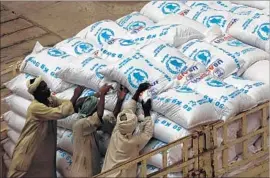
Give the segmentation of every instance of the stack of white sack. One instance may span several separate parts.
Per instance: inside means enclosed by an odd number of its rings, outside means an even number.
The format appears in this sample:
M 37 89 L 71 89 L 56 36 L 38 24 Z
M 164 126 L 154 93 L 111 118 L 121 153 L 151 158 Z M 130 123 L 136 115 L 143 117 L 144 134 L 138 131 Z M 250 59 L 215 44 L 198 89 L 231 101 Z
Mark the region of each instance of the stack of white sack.
M 9 157 L 7 153 L 6 152 L 3 156 L 3 161 L 7 169 L 9 169 L 11 162 L 12 159 Z
M 123 28 L 131 33 L 137 33 L 142 29 L 149 26 L 153 26 L 154 24 L 154 22 L 150 19 L 147 17 L 136 11 L 127 15 L 116 20 L 116 23 Z
M 13 153 L 16 145 L 15 144 L 11 139 L 7 138 L 8 139 L 3 139 L 5 140 L 1 141 L 1 144 L 3 148 L 4 149 L 6 154 L 7 154 L 9 158 L 12 158 Z
M 179 50 L 185 55 L 192 59 L 192 60 L 197 61 L 206 66 L 211 75 L 212 75 L 219 78 L 224 78 L 234 73 L 239 73 L 239 74 L 243 73 L 243 69 L 244 61 L 243 59 L 234 55 L 227 50 L 217 46 L 214 46 L 202 40 L 195 39 L 183 44 Z
M 251 66 L 243 73 L 242 77 L 246 79 L 257 81 L 260 81 L 265 83 L 269 85 L 269 60 L 262 60 L 257 62 Z
M 144 15 L 148 17 L 155 22 L 160 22 L 158 21 L 162 20 L 171 14 L 179 14 L 183 15 L 187 13 L 190 9 L 191 8 L 181 2 L 177 1 L 152 1 L 148 3 L 139 11 Z
M 256 8 L 260 9 L 264 9 L 268 7 L 269 7 L 270 3 L 269 5 L 269 1 L 232 1 L 232 3 L 240 4 L 241 5 L 245 5 Z
M 243 42 L 252 46 L 254 46 L 263 50 L 264 50 L 269 53 L 270 52 L 269 45 L 269 28 L 270 30 L 269 16 L 265 15 L 261 15 L 257 13 L 248 16 L 248 18 L 241 18 L 237 21 L 228 29 L 227 33 L 231 35 L 235 38 Z
M 71 87 L 72 85 L 56 77 L 55 73 L 63 66 L 66 64 L 70 63 L 71 61 L 76 60 L 76 57 L 70 55 L 65 52 L 55 48 L 46 48 L 42 46 L 37 42 L 32 52 L 32 53 L 25 57 L 25 58 L 22 63 L 20 68 L 21 72 L 27 73 L 33 75 L 33 76 L 37 76 L 41 75 L 46 83 L 47 83 L 49 88 L 54 92 L 61 92 Z

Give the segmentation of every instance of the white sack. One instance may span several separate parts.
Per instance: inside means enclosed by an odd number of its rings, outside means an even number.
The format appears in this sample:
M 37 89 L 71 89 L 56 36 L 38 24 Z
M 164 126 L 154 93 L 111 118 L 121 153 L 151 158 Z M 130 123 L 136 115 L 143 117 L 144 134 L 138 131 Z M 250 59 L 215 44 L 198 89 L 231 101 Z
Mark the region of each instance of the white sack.
M 183 15 L 189 11 L 190 7 L 189 7 L 181 2 L 177 1 L 151 1 L 145 5 L 141 10 L 140 12 L 144 15 L 148 17 L 155 22 L 157 22 L 163 19 L 167 16 L 171 14 L 183 14 Z
M 261 9 L 263 9 L 269 7 L 270 3 L 269 5 L 269 1 L 259 1 L 255 0 L 257 1 L 232 1 L 233 3 L 245 5 L 256 8 Z
M 9 169 L 12 159 L 9 157 L 7 153 L 6 152 L 3 156 L 3 158 L 4 164 L 5 164 L 7 169 Z
M 56 168 L 63 177 L 71 177 L 71 171 L 70 173 L 72 162 L 72 156 L 66 152 L 61 150 L 57 150 L 56 155 Z
M 18 142 L 20 135 L 20 133 L 19 133 L 14 130 L 10 128 L 8 128 L 7 134 L 11 141 L 16 144 Z
M 29 74 L 23 73 L 20 74 L 11 80 L 3 84 L 11 91 L 11 92 L 17 95 L 29 100 L 33 100 L 34 98 L 28 91 L 27 85 L 26 84 L 29 79 L 33 79 L 34 77 Z
M 191 8 L 195 8 L 199 6 L 200 7 L 208 7 L 212 9 L 219 10 L 225 10 L 225 11 L 230 9 L 232 6 L 231 2 L 227 1 L 187 1 L 186 4 L 187 5 L 191 7 Z
M 190 40 L 195 39 L 201 39 L 205 37 L 202 33 L 191 27 L 183 25 L 175 24 L 171 24 L 173 25 L 158 25 L 147 27 L 142 30 L 138 33 L 133 35 L 131 35 L 133 39 L 136 43 L 143 44 L 147 44 L 157 39 L 160 39 L 171 45 L 175 47 L 177 47 L 185 43 Z
M 19 115 L 12 111 L 9 111 L 3 114 L 3 118 L 6 122 L 9 128 L 11 128 L 16 131 L 20 133 L 22 130 L 24 126 L 26 121 L 25 118 Z
M 57 170 L 56 173 L 57 178 L 63 178 L 63 177 Z
M 187 17 L 201 23 L 208 28 L 212 27 L 214 25 L 218 25 L 224 33 L 225 32 L 226 32 L 228 27 L 230 27 L 235 18 L 234 17 L 232 13 L 225 11 L 221 11 L 208 8 L 210 7 L 204 6 L 197 6 L 189 11 L 186 16 Z
M 15 142 L 14 144 L 10 139 L 7 139 L 3 141 L 2 140 L 1 145 L 2 145 L 4 150 L 8 155 L 11 159 L 13 154 L 16 144 L 15 146 Z
M 57 138 L 61 138 L 66 130 L 66 129 L 59 127 L 57 127 Z
M 103 21 L 99 21 L 85 28 L 79 32 L 76 36 L 81 38 L 86 39 L 90 41 L 95 44 L 98 44 L 98 47 L 100 47 L 109 42 L 113 39 L 125 36 L 127 31 L 125 30 L 121 27 L 115 22 L 110 20 L 101 20 Z
M 223 49 L 230 52 L 231 53 L 238 58 L 239 58 L 243 59 L 244 63 L 243 68 L 242 66 L 242 71 L 244 71 L 250 66 L 256 62 L 258 61 L 265 60 L 269 60 L 270 57 L 268 53 L 262 50 L 244 43 L 234 38 L 230 35 L 225 34 L 221 36 L 212 41 L 211 44 L 215 46 Z
M 72 84 L 67 83 L 60 79 L 56 77 L 55 72 L 61 69 L 61 67 L 65 64 L 67 64 L 73 60 L 76 60 L 76 58 L 71 56 L 65 52 L 57 49 L 55 48 L 46 48 L 42 46 L 41 46 L 38 41 L 34 48 L 32 53 L 25 57 L 20 67 L 20 71 L 36 76 L 40 76 L 41 75 L 43 79 L 47 84 L 50 89 L 54 92 L 60 92 L 72 86 Z
M 242 76 L 243 78 L 255 81 L 259 81 L 263 82 L 268 85 L 269 85 L 269 60 L 262 60 L 264 61 L 259 61 L 254 64 L 248 68 Z
M 56 72 L 56 76 L 60 78 L 65 81 L 79 85 L 82 85 L 88 88 L 98 91 L 101 82 L 104 77 L 100 74 L 100 70 L 108 65 L 108 62 L 97 58 L 89 57 L 87 58 L 81 59 L 77 59 L 77 60 L 65 65 L 60 69 Z
M 106 67 L 99 72 L 108 78 L 121 84 L 127 87 L 128 89 L 131 93 L 135 93 L 136 90 L 140 84 L 144 82 L 148 82 L 153 84 L 154 82 L 158 83 L 155 87 L 157 92 L 161 91 L 164 86 L 171 80 L 169 76 L 167 76 L 164 72 L 157 68 L 153 60 L 151 62 L 138 52 L 137 53 L 114 65 Z
M 146 27 L 154 25 L 154 22 L 147 17 L 136 11 L 129 14 L 116 20 L 116 23 L 123 28 L 132 33 L 136 33 L 140 31 L 142 29 Z
M 269 31 L 270 29 L 269 16 L 264 15 L 260 15 L 257 13 L 252 15 L 247 18 L 242 18 L 237 21 L 229 28 L 228 33 L 239 40 L 252 46 L 254 46 L 261 49 L 266 51 L 269 52 Z
M 253 100 L 256 101 L 257 104 L 261 104 L 261 103 L 265 102 L 270 99 L 269 86 L 270 85 L 265 84 L 262 82 L 253 81 L 244 79 L 236 76 L 230 76 L 223 81 L 225 82 L 232 85 L 237 88 L 244 93 L 252 97 Z
M 180 51 L 181 52 L 185 55 L 192 59 L 201 63 L 205 65 L 211 73 L 213 75 L 219 78 L 224 78 L 236 72 L 237 72 L 241 73 L 243 69 L 242 68 L 242 67 L 244 63 L 243 59 L 240 58 L 235 56 L 231 53 L 225 49 L 217 47 L 214 46 L 204 41 L 195 39 L 188 42 L 181 46 Z
M 241 16 L 245 16 L 252 15 L 256 13 L 260 14 L 260 15 L 264 14 L 266 15 L 268 14 L 263 11 L 255 8 L 253 8 L 248 6 L 242 5 L 233 4 L 230 10 L 228 11 L 231 12 L 234 14 Z
M 157 149 L 161 147 L 166 145 L 166 143 L 164 143 L 158 140 L 152 138 L 142 150 L 140 153 L 141 154 L 145 154 Z M 158 168 L 163 168 L 162 155 L 160 152 L 159 154 L 157 154 L 151 157 L 147 160 L 147 164 L 154 166 Z
M 63 128 L 67 129 L 72 130 L 73 125 L 78 119 L 79 121 L 79 114 L 77 113 L 75 113 L 65 118 L 58 120 L 57 121 L 57 126 Z
M 67 152 L 72 155 L 73 153 L 73 134 L 71 130 L 65 130 L 61 138 L 58 138 L 57 143 L 57 147 L 60 148 L 66 152 Z
M 113 112 L 117 103 L 118 98 L 118 94 L 115 92 L 113 93 L 107 94 L 105 97 L 105 105 L 104 107 L 105 109 Z M 128 101 L 132 99 L 132 95 L 129 93 L 127 93 L 127 94 L 124 101 L 123 100 L 122 108 L 123 110 L 123 108 Z
M 183 54 L 177 49 L 161 40 L 156 40 L 140 49 L 140 53 L 144 55 L 146 57 L 152 60 L 155 60 L 157 63 L 162 69 L 162 70 L 166 72 L 166 74 L 173 78 L 180 73 L 184 72 L 191 66 L 195 63 L 195 62 L 187 57 Z
M 31 101 L 25 99 L 19 96 L 15 95 L 11 95 L 3 99 L 6 103 L 11 111 L 15 112 L 16 114 L 20 115 L 25 118 L 26 118 L 27 112 L 27 110 L 31 103 Z
M 70 88 L 66 90 L 65 90 L 62 92 L 55 94 L 57 93 L 52 93 L 53 96 L 54 94 L 57 98 L 66 100 L 70 100 L 72 97 L 74 93 L 74 91 L 76 87 L 77 86 L 74 86 Z
M 195 127 L 199 125 L 204 124 L 218 120 L 219 118 L 218 114 L 215 111 L 214 107 L 203 95 L 199 94 L 191 89 L 187 87 L 181 88 L 183 87 L 178 87 L 174 89 L 169 89 L 169 90 L 158 95 L 153 98 L 152 104 L 153 110 L 165 116 L 171 120 L 187 129 Z
M 87 55 L 88 56 L 94 55 L 95 51 L 96 53 L 97 47 L 98 45 L 92 42 L 93 41 L 88 41 L 88 40 L 77 37 L 73 37 L 69 38 L 60 42 L 55 45 L 55 48 L 59 49 L 73 56 L 78 57 Z
M 243 111 L 245 111 L 255 106 L 256 106 L 256 102 L 249 96 L 243 93 L 239 90 L 231 85 L 226 83 L 222 81 L 209 76 L 202 78 L 199 76 L 191 80 L 187 86 L 201 94 L 204 95 L 204 99 L 205 99 L 209 102 L 210 102 L 215 106 L 215 110 L 221 115 L 223 120 L 225 120 L 233 116 L 234 116 Z

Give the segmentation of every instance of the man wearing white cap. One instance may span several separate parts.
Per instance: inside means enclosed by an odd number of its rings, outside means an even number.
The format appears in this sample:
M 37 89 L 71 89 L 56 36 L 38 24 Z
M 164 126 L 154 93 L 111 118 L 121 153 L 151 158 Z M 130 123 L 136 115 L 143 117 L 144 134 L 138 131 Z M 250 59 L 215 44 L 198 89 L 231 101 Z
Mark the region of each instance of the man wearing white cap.
M 33 95 L 35 99 L 32 102 L 27 111 L 27 115 L 26 122 L 15 148 L 10 168 L 7 177 L 56 177 L 56 154 L 56 120 L 61 119 L 70 115 L 74 113 L 74 106 L 78 98 L 81 94 L 84 88 L 82 87 L 77 87 L 71 100 L 61 100 L 51 95 L 50 89 L 48 88 L 46 83 L 40 76 L 34 79 L 30 79 L 27 83 L 28 92 Z

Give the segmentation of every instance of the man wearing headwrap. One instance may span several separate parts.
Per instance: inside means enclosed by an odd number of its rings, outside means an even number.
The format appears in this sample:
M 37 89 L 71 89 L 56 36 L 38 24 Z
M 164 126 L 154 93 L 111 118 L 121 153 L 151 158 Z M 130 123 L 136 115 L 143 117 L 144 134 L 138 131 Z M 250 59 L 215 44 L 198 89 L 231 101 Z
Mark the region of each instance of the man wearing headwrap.
M 91 177 L 101 172 L 100 162 L 101 164 L 101 158 L 98 146 L 98 141 L 96 137 L 96 130 L 101 127 L 107 125 L 105 130 L 110 133 L 110 128 L 112 123 L 115 116 L 108 115 L 103 118 L 104 111 L 105 97 L 111 86 L 105 84 L 95 96 L 87 97 L 77 102 L 76 107 L 78 107 L 79 112 L 83 113 L 87 112 L 88 114 L 82 117 L 86 117 L 77 121 L 73 126 L 73 159 L 72 157 L 73 162 L 71 168 L 71 173 L 72 177 Z M 117 103 L 114 111 L 114 115 L 117 115 L 120 111 L 122 104 L 127 92 L 126 90 L 122 90 L 119 94 Z M 98 101 L 97 97 L 99 97 L 99 101 Z M 88 104 L 85 102 L 89 102 Z M 82 112 L 84 110 L 86 112 Z
M 147 143 L 151 138 L 153 134 L 153 128 L 154 126 L 150 115 L 151 105 L 151 100 L 149 99 L 146 103 L 142 102 L 145 117 L 143 122 L 140 123 L 140 128 L 142 128 L 139 133 L 134 134 L 135 129 L 138 125 L 138 120 L 135 114 L 136 108 L 136 104 L 138 100 L 141 93 L 148 89 L 150 85 L 148 83 L 144 83 L 139 86 L 136 92 L 133 96 L 131 101 L 126 105 L 124 107 L 122 112 L 118 114 L 117 118 L 117 122 L 112 134 L 110 142 L 105 158 L 102 170 L 104 172 L 118 165 L 127 161 L 135 158 L 139 156 L 140 151 Z M 125 170 L 119 171 L 115 173 L 108 176 L 109 177 L 136 177 L 137 165 L 134 165 Z
M 32 102 L 28 108 L 26 122 L 15 148 L 10 168 L 8 173 L 8 177 L 16 178 L 21 177 L 56 177 L 56 136 L 57 134 L 56 129 L 56 120 L 66 117 L 70 115 L 74 112 L 73 106 L 74 106 L 77 99 L 83 91 L 83 87 L 77 87 L 71 100 L 61 100 L 51 95 L 50 89 L 48 88 L 46 82 L 40 77 L 34 78 L 36 79 L 31 79 L 27 82 L 28 92 L 33 95 L 35 99 Z

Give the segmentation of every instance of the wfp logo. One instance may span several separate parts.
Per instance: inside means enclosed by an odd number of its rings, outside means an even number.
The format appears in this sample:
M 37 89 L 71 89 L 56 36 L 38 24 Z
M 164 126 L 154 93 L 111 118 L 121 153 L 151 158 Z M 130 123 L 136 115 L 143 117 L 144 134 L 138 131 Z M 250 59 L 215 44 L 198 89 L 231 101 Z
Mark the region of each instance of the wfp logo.
M 209 51 L 207 50 L 202 50 L 200 51 L 196 54 L 194 58 L 195 60 L 200 62 L 206 66 L 210 63 L 211 57 L 211 55 Z
M 106 29 L 102 29 L 98 36 L 98 41 L 101 46 L 105 41 L 107 43 L 112 40 L 112 37 L 114 37 L 114 32 L 110 29 L 104 28 Z
M 269 38 L 270 24 L 270 23 L 263 23 L 259 28 L 257 32 L 257 33 L 262 40 L 268 40 Z
M 208 28 L 215 24 L 219 26 L 224 26 L 222 25 L 224 21 L 225 20 L 223 16 L 219 15 L 216 16 L 210 16 L 206 22 L 206 24 L 205 24 Z
M 55 48 L 50 48 L 47 53 L 51 56 L 55 57 L 59 57 L 67 54 L 63 51 L 59 50 Z
M 165 14 L 169 14 L 176 13 L 180 10 L 180 5 L 176 3 L 169 3 L 165 4 L 162 8 L 162 12 Z
M 96 76 L 100 79 L 103 79 L 104 77 L 102 74 L 101 75 L 99 71 L 103 68 L 107 66 L 104 64 L 103 64 L 99 66 L 95 69 Z
M 166 68 L 173 74 L 177 74 L 183 70 L 183 69 L 186 65 L 186 62 L 181 59 L 177 57 L 171 57 L 167 60 L 166 64 Z
M 241 47 L 239 46 L 243 47 L 247 46 L 247 45 L 238 40 L 234 39 L 236 40 L 231 40 L 226 43 L 230 46 L 237 47 Z
M 136 21 L 132 23 L 127 27 L 129 31 L 138 31 L 145 27 L 146 27 L 146 23 L 141 21 Z
M 120 39 L 122 40 L 119 40 L 120 45 L 123 46 L 128 46 L 133 45 L 136 43 L 132 40 Z
M 190 88 L 186 86 L 181 87 L 179 90 L 176 91 L 183 93 L 193 93 L 194 91 Z
M 93 45 L 89 43 L 82 42 L 80 43 L 77 45 L 76 45 L 74 49 L 76 54 L 80 55 L 82 54 L 91 52 L 93 49 Z
M 211 80 L 207 81 L 207 83 L 209 86 L 216 87 L 221 87 L 225 86 L 225 83 L 222 82 L 214 79 L 209 79 Z
M 140 69 L 135 69 L 131 71 L 128 76 L 128 81 L 130 85 L 134 88 L 138 88 L 138 87 L 140 84 L 148 79 L 148 74 L 144 71 Z

